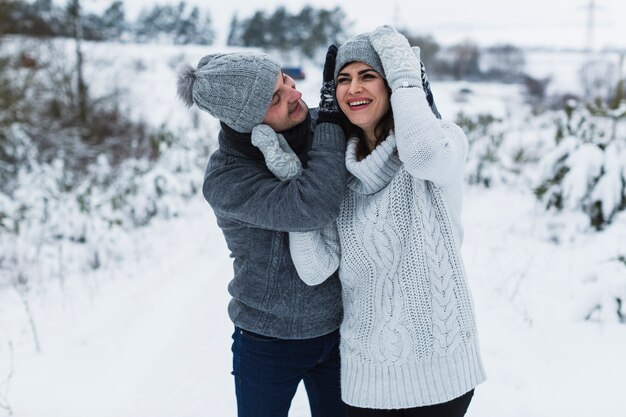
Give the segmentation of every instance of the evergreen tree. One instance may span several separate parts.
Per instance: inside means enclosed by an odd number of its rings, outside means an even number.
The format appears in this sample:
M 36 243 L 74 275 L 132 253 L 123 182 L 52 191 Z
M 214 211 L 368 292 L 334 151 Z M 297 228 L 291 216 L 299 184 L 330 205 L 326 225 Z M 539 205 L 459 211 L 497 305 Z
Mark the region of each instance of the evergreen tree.
M 127 25 L 123 3 L 121 0 L 115 0 L 104 12 L 102 18 L 102 22 L 103 38 L 110 40 L 119 40 L 127 30 Z
M 241 33 L 242 31 L 240 23 L 238 21 L 237 13 L 234 13 L 231 20 L 229 32 L 227 40 L 227 46 L 241 46 L 243 45 L 241 37 Z
M 267 45 L 265 38 L 267 31 L 267 24 L 266 26 L 267 19 L 262 11 L 257 11 L 252 17 L 244 22 L 241 38 L 243 46 L 256 47 L 266 47 Z
M 12 1 L 8 1 L 2 0 L 0 3 L 0 37 L 4 34 L 11 33 L 15 33 L 15 23 L 18 21 L 15 17 L 17 10 L 16 11 L 17 2 Z
M 189 43 L 209 45 L 213 43 L 214 33 L 211 27 L 211 19 L 209 14 L 201 15 L 200 11 L 197 7 L 193 7 L 188 15 L 184 15 L 184 9 L 180 9 L 179 19 L 174 35 L 174 43 L 179 44 L 191 44 Z
M 184 17 L 185 7 L 185 2 L 181 2 L 178 7 L 176 17 L 176 21 L 174 25 L 173 38 L 173 42 L 176 44 L 184 44 L 191 43 L 197 31 L 198 17 L 198 11 L 196 7 L 194 9 L 188 18 Z
M 31 30 L 31 34 L 35 36 L 51 36 L 58 35 L 61 30 L 61 25 L 59 25 L 58 16 L 55 12 L 55 7 L 52 2 L 52 0 L 36 0 L 32 5 L 31 10 L 27 14 Z
M 102 41 L 106 39 L 105 32 L 104 22 L 101 16 L 91 13 L 89 14 L 85 14 L 81 19 L 83 34 L 83 39 L 88 40 Z
M 344 28 L 346 24 L 346 17 L 344 12 L 337 6 L 334 10 L 319 9 L 317 19 L 315 27 L 316 30 L 320 35 L 318 40 L 321 45 L 333 43 L 340 43 L 341 38 L 344 34 Z
M 278 50 L 282 52 L 296 51 L 312 59 L 318 51 L 323 50 L 331 43 L 339 44 L 345 34 L 345 13 L 338 7 L 332 10 L 321 9 L 317 10 L 307 5 L 297 14 L 289 14 L 284 7 L 280 7 L 268 18 L 262 11 L 258 11 L 250 18 L 239 22 L 236 15 L 232 18 L 227 45 L 238 45 Z
M 52 0 L 37 0 L 31 3 L 23 0 L 0 0 L 0 33 L 22 34 L 39 37 L 62 36 L 72 36 L 71 22 L 66 11 L 62 8 L 54 4 Z
M 161 39 L 163 33 L 170 33 L 174 28 L 174 22 L 177 20 L 176 11 L 173 7 L 156 5 L 150 10 L 145 9 L 141 11 L 136 24 L 136 40 L 139 42 L 148 42 Z
M 215 33 L 212 27 L 212 19 L 210 13 L 207 13 L 200 18 L 200 22 L 198 26 L 198 33 L 195 44 L 196 43 L 205 45 L 209 45 L 213 44 L 215 37 Z
M 345 34 L 344 28 L 346 19 L 344 12 L 338 7 L 332 10 L 321 9 L 316 11 L 312 10 L 303 9 L 298 18 L 303 20 L 299 21 L 298 28 L 301 32 L 303 39 L 301 46 L 302 53 L 309 58 L 313 58 L 316 52 L 320 50 L 325 50 L 325 47 L 331 44 L 341 44 L 341 39 Z M 306 24 L 309 26 L 301 26 L 301 24 Z
M 302 52 L 305 56 L 310 57 L 314 55 L 319 45 L 317 45 L 316 36 L 312 33 L 313 29 L 309 32 L 305 32 L 300 28 L 313 28 L 316 17 L 316 13 L 313 7 L 306 5 L 295 18 L 294 28 L 292 28 L 293 34 L 292 36 L 297 40 L 297 44 L 299 45 Z
M 13 10 L 15 22 L 14 26 L 15 30 L 13 33 L 18 33 L 41 37 L 58 36 L 71 36 L 72 32 L 70 19 L 63 9 L 53 4 L 52 0 L 36 0 L 33 4 L 23 1 L 12 2 L 14 6 Z
M 289 30 L 291 26 L 291 17 L 287 12 L 285 8 L 281 6 L 275 10 L 275 12 L 268 18 L 266 23 L 267 31 L 265 41 L 266 46 L 281 51 L 289 51 L 293 46 L 292 39 L 290 36 Z
M 211 27 L 211 19 L 209 14 L 202 14 L 198 8 L 194 6 L 187 14 L 187 5 L 184 1 L 175 6 L 166 5 L 164 6 L 155 5 L 151 10 L 145 10 L 141 13 L 137 22 L 135 33 L 137 41 L 142 42 L 148 42 L 156 40 L 165 40 L 180 44 L 194 43 L 207 45 L 212 43 L 214 39 L 214 33 Z

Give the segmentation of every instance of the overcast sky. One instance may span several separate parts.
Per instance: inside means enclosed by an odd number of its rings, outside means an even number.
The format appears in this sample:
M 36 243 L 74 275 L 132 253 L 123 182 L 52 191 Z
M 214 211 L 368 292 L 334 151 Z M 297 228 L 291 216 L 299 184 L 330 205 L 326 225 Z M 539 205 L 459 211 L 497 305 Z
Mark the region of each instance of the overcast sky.
M 224 42 L 230 21 L 235 11 L 242 18 L 250 17 L 255 10 L 273 11 L 282 4 L 291 12 L 298 12 L 305 4 L 311 4 L 315 7 L 333 8 L 339 4 L 348 17 L 352 33 L 370 30 L 381 24 L 391 24 L 417 34 L 431 34 L 438 42 L 447 43 L 470 39 L 485 45 L 507 42 L 523 46 L 546 46 L 584 48 L 587 37 L 588 0 L 525 0 L 521 1 L 493 0 L 292 0 L 264 0 L 260 1 L 238 0 L 186 0 L 190 3 L 210 11 L 215 29 L 218 33 L 217 43 Z M 626 49 L 626 0 L 594 0 L 596 5 L 593 39 L 595 48 L 612 47 Z M 175 0 L 125 0 L 125 7 L 129 17 L 134 17 L 143 6 L 169 2 L 179 2 Z M 83 0 L 86 8 L 98 8 L 108 4 L 113 0 Z

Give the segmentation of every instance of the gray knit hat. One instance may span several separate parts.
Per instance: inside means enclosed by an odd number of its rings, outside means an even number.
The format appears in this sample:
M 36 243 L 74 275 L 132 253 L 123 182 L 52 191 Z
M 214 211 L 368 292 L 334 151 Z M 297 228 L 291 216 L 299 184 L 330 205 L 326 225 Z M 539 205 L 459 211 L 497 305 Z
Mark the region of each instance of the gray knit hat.
M 229 53 L 207 55 L 201 59 L 196 69 L 186 64 L 180 67 L 177 82 L 179 97 L 189 108 L 195 103 L 198 107 L 214 116 L 238 132 L 247 133 L 251 132 L 253 127 L 261 123 L 267 111 L 271 101 L 276 81 L 281 70 L 279 63 L 271 56 L 260 53 Z
M 338 48 L 334 78 L 336 81 L 339 71 L 348 64 L 355 61 L 362 62 L 370 66 L 384 78 L 386 78 L 380 58 L 369 41 L 368 34 L 364 33 L 355 36 L 351 38 Z

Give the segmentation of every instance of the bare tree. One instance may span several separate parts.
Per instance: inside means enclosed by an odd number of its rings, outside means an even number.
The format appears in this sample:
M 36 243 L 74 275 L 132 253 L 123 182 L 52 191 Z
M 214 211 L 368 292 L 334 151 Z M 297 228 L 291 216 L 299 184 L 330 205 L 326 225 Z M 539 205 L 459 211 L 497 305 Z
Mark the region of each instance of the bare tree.
M 455 79 L 461 79 L 477 77 L 481 74 L 479 63 L 480 59 L 480 50 L 478 46 L 469 41 L 450 47 L 452 72 Z
M 511 44 L 504 44 L 490 47 L 484 52 L 483 62 L 488 75 L 506 82 L 513 82 L 521 80 L 523 76 L 525 68 L 525 56 L 523 50 Z
M 603 59 L 595 59 L 585 62 L 579 69 L 579 76 L 585 97 L 590 100 L 600 97 L 603 99 L 609 96 L 610 92 L 615 85 L 616 66 L 610 61 Z
M 80 4 L 79 0 L 72 0 L 69 9 L 69 13 L 73 22 L 73 31 L 75 42 L 76 64 L 77 88 L 77 112 L 78 120 L 81 126 L 85 125 L 87 121 L 87 88 L 84 82 L 83 73 L 83 56 L 81 47 L 83 35 Z
M 425 65 L 427 69 L 436 67 L 436 63 L 437 55 L 441 48 L 440 46 L 432 36 L 428 35 L 412 35 L 408 33 L 404 33 L 408 40 L 411 46 L 416 46 L 420 47 L 420 56 L 422 61 Z

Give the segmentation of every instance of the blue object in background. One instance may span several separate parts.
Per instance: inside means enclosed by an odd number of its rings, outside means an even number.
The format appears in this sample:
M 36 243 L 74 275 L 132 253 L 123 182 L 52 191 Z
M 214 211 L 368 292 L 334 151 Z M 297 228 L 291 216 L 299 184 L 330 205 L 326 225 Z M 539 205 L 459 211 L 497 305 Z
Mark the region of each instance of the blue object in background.
M 305 74 L 302 69 L 301 67 L 283 67 L 282 69 L 283 73 L 287 75 L 296 80 L 301 80 L 305 79 Z

